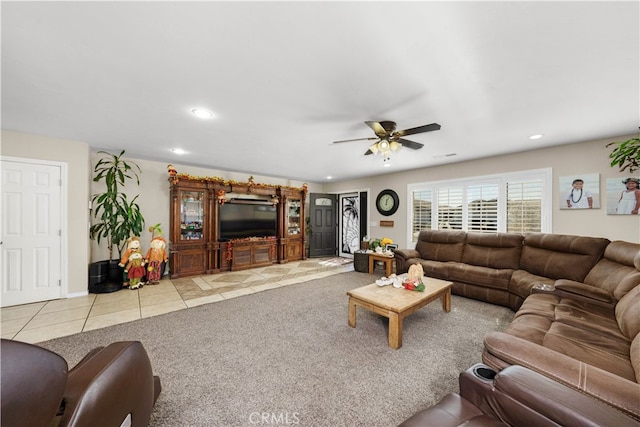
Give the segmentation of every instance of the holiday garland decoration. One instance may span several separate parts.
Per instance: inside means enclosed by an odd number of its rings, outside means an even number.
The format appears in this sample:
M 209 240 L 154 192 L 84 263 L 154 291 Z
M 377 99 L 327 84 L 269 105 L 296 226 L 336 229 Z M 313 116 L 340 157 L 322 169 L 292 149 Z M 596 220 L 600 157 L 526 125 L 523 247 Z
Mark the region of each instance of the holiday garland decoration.
M 253 176 L 250 176 L 247 182 L 243 182 L 232 180 L 225 180 L 224 178 L 216 176 L 197 176 L 184 173 L 177 173 L 176 169 L 172 165 L 168 165 L 168 169 L 170 177 L 169 180 L 175 185 L 180 179 L 189 180 L 193 180 L 218 183 L 225 186 L 242 185 L 246 185 L 251 193 L 251 189 L 260 188 L 265 188 L 276 189 L 280 188 L 296 190 L 298 191 L 302 190 L 306 192 L 309 189 L 306 183 L 301 187 L 286 186 L 280 185 L 260 183 L 255 182 Z

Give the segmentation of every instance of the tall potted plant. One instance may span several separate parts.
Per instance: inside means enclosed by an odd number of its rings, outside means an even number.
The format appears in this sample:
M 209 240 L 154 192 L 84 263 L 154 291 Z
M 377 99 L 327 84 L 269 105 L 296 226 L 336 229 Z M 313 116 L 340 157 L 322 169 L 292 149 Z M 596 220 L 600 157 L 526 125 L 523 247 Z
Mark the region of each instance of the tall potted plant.
M 633 173 L 637 170 L 640 170 L 640 137 L 628 139 L 630 140 L 616 142 L 612 142 L 606 145 L 606 147 L 615 146 L 608 157 L 611 159 L 610 167 L 619 167 L 620 172 L 624 172 L 627 169 L 629 173 Z
M 109 260 L 100 263 L 107 264 L 109 273 L 108 281 L 100 287 L 102 292 L 109 292 L 120 289 L 122 282 L 122 272 L 117 264 L 126 244 L 128 238 L 132 236 L 140 236 L 144 226 L 144 219 L 137 201 L 138 195 L 129 200 L 127 194 L 122 191 L 128 182 L 135 180 L 136 184 L 139 185 L 139 178 L 140 168 L 135 162 L 123 160 L 124 149 L 117 155 L 102 151 L 97 153 L 102 156 L 95 165 L 93 182 L 104 182 L 106 191 L 92 195 L 93 216 L 97 221 L 90 228 L 90 238 L 100 244 L 102 240 L 106 241 L 109 254 Z M 114 261 L 114 249 L 118 250 L 119 257 Z

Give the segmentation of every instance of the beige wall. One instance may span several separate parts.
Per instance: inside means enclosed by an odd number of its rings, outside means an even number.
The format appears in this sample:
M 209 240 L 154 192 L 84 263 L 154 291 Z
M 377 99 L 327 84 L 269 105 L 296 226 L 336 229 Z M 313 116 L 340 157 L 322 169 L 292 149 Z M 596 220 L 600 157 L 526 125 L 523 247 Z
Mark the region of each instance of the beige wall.
M 406 236 L 407 218 L 407 184 L 470 177 L 530 169 L 553 168 L 553 189 L 552 232 L 557 233 L 597 236 L 640 243 L 640 217 L 631 215 L 619 216 L 606 214 L 605 182 L 607 178 L 621 179 L 627 176 L 610 167 L 608 157 L 609 149 L 604 147 L 608 139 L 477 160 L 335 183 L 309 183 L 309 192 L 338 192 L 370 191 L 369 221 L 392 220 L 396 223 L 393 228 L 370 227 L 369 234 L 375 237 L 389 236 L 402 246 L 408 245 Z M 92 194 L 101 189 L 91 179 L 96 156 L 85 142 L 64 140 L 3 130 L 0 155 L 65 162 L 68 166 L 68 222 L 69 226 L 67 264 L 69 280 L 68 291 L 69 295 L 87 293 L 87 267 L 90 262 L 106 259 L 108 255 L 105 247 L 89 240 L 88 228 L 90 220 L 88 205 Z M 169 214 L 169 187 L 165 163 L 130 158 L 142 168 L 140 188 L 132 188 L 130 196 L 140 193 L 139 202 L 148 227 L 160 222 L 168 238 Z M 559 209 L 558 177 L 571 176 L 588 173 L 600 173 L 601 209 L 574 211 Z M 373 205 L 378 192 L 386 188 L 394 189 L 400 196 L 400 209 L 391 217 L 380 216 Z M 199 176 L 213 176 L 240 181 L 248 181 L 248 174 L 181 165 L 177 159 L 173 163 L 178 172 Z M 254 175 L 255 181 L 269 184 L 300 187 L 304 182 Z M 146 231 L 140 238 L 146 251 L 151 234 Z M 612 140 L 625 140 L 630 136 L 624 136 Z
M 640 243 L 640 217 L 636 215 L 606 215 L 606 179 L 611 178 L 622 179 L 630 175 L 620 173 L 609 165 L 609 156 L 610 148 L 604 148 L 608 142 L 628 139 L 633 136 L 623 136 L 619 138 L 598 140 L 476 160 L 377 176 L 341 182 L 324 184 L 325 192 L 339 193 L 357 190 L 369 190 L 369 221 L 378 223 L 382 220 L 394 220 L 394 228 L 370 226 L 369 232 L 372 237 L 389 237 L 402 246 L 409 247 L 406 228 L 408 223 L 407 200 L 407 184 L 480 176 L 537 169 L 552 168 L 553 179 L 552 233 L 605 237 L 614 240 L 623 240 Z M 590 210 L 559 210 L 559 177 L 581 175 L 595 172 L 600 175 L 600 194 L 601 208 Z M 398 193 L 400 200 L 400 207 L 396 213 L 389 217 L 382 217 L 374 207 L 376 195 L 385 188 L 393 189 Z
M 67 230 L 67 253 L 62 255 L 62 259 L 66 261 L 68 278 L 67 289 L 68 295 L 87 294 L 87 289 L 89 254 L 89 236 L 88 232 L 89 216 L 88 203 L 89 199 L 90 151 L 88 144 L 82 142 L 57 139 L 2 130 L 2 143 L 0 149 L 0 155 L 5 156 L 61 162 L 67 164 L 68 184 L 67 193 L 67 211 L 68 215 Z

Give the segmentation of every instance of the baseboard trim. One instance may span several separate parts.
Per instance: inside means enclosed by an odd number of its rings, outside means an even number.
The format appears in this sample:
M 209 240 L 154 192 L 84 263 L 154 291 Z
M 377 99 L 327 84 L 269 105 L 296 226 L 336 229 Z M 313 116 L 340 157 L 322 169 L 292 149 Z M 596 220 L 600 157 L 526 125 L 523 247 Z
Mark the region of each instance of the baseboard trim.
M 87 296 L 88 295 L 88 291 L 84 291 L 84 292 L 73 293 L 67 294 L 66 298 L 74 298 L 83 296 Z

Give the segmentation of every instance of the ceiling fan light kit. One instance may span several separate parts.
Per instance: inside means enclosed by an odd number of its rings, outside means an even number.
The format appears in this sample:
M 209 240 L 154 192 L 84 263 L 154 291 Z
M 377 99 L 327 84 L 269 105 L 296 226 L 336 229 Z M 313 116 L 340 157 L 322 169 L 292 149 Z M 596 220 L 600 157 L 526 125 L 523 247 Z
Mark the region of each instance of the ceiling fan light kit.
M 390 158 L 390 153 L 397 150 L 402 146 L 417 150 L 423 147 L 423 144 L 408 140 L 403 138 L 405 136 L 438 130 L 442 127 L 436 123 L 403 130 L 396 131 L 396 123 L 392 121 L 364 121 L 375 133 L 377 137 L 360 138 L 344 140 L 334 141 L 334 143 L 339 143 L 364 140 L 378 140 L 372 144 L 364 154 L 367 155 L 372 154 L 376 155 L 380 152 L 383 156 L 386 163 Z

